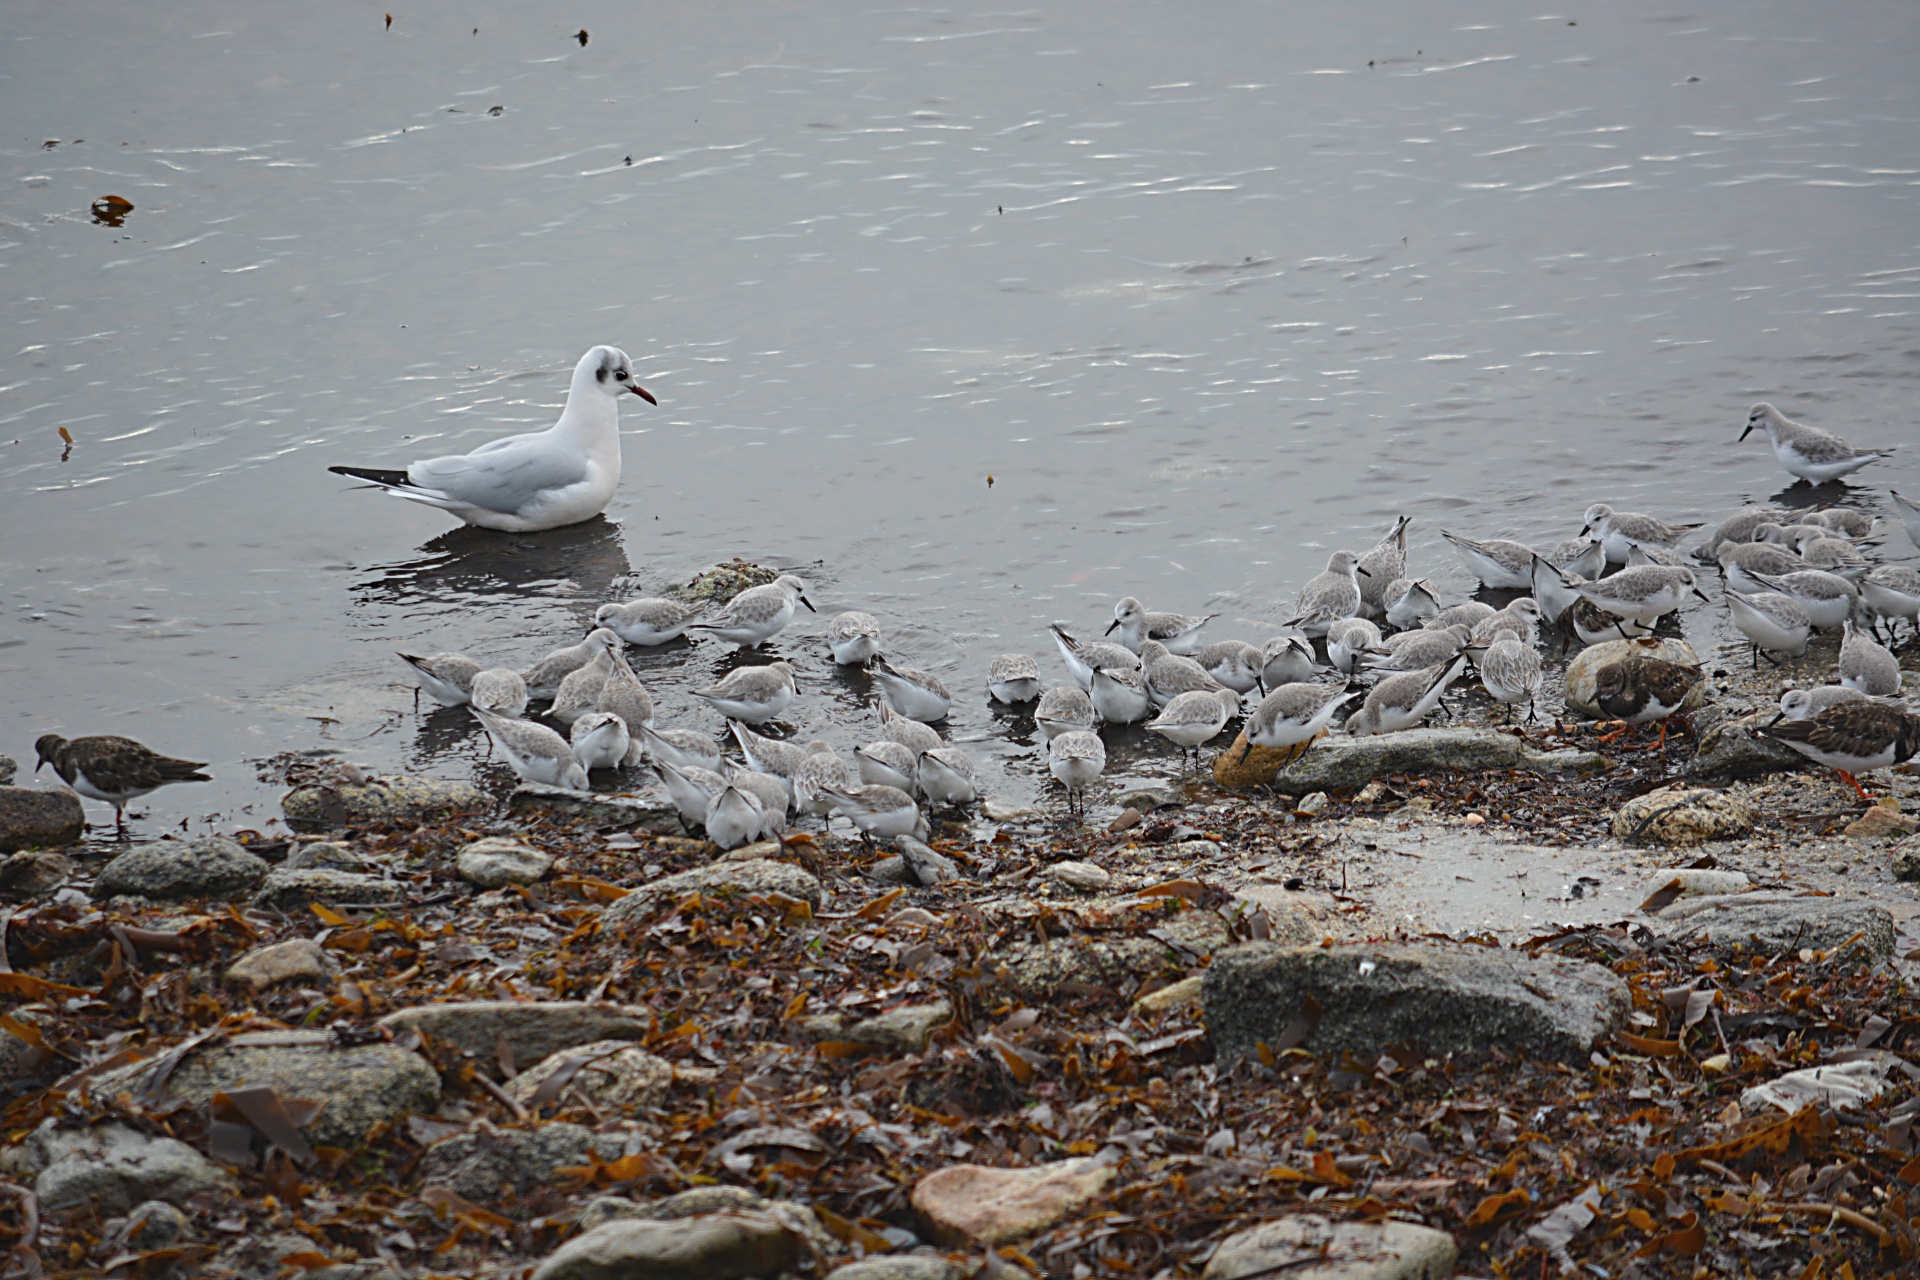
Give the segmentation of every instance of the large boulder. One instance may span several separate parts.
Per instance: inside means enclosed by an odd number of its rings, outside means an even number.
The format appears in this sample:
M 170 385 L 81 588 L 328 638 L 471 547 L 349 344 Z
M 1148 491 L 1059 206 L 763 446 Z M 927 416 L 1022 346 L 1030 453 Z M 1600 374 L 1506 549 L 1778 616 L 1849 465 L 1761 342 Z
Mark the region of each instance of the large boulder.
M 62 789 L 19 787 L 0 784 L 0 853 L 24 849 L 65 847 L 79 842 L 86 826 L 84 807 L 76 793 Z
M 232 840 L 211 836 L 185 841 L 162 840 L 138 846 L 114 858 L 97 876 L 91 894 L 99 902 L 116 896 L 137 896 L 161 900 L 239 897 L 261 883 L 269 873 L 269 865 Z
M 1796 897 L 1785 891 L 1758 891 L 1731 896 L 1682 898 L 1658 912 L 1653 928 L 1662 935 L 1700 941 L 1713 951 L 1724 956 L 1802 950 L 1830 951 L 1850 943 L 1860 962 L 1877 968 L 1893 955 L 1897 931 L 1891 912 L 1867 899 L 1848 897 Z
M 1611 829 L 1615 838 L 1628 843 L 1674 847 L 1685 847 L 1718 840 L 1735 839 L 1753 828 L 1752 812 L 1741 800 L 1719 791 L 1675 785 L 1632 798 L 1617 812 Z
M 750 1211 L 729 1211 L 670 1221 L 626 1218 L 609 1221 L 565 1243 L 535 1269 L 530 1280 L 738 1280 L 742 1277 L 770 1277 L 796 1269 L 811 1253 L 808 1236 L 775 1214 Z
M 1558 957 L 1537 957 L 1510 950 L 1425 944 L 1346 944 L 1329 947 L 1287 947 L 1256 941 L 1220 953 L 1206 972 L 1203 987 L 1205 1022 L 1221 1062 L 1257 1055 L 1259 1044 L 1275 1046 L 1314 1000 L 1320 1011 L 1301 1047 L 1330 1058 L 1349 1051 L 1365 1062 L 1409 1040 L 1431 1053 L 1479 1056 L 1494 1048 L 1540 1057 L 1579 1062 L 1627 1015 L 1630 1004 L 1626 983 L 1604 967 Z
M 1524 769 L 1536 773 L 1560 773 L 1605 767 L 1605 760 L 1593 753 L 1571 750 L 1545 752 L 1534 749 L 1517 735 L 1492 728 L 1423 728 L 1363 737 L 1330 736 L 1316 743 L 1313 749 L 1271 778 L 1271 785 L 1293 796 L 1362 786 L 1377 777 L 1393 774 L 1418 774 L 1444 770 Z
M 34 1186 L 42 1211 L 88 1205 L 103 1215 L 123 1213 L 146 1200 L 160 1200 L 178 1204 L 199 1193 L 230 1189 L 231 1178 L 188 1145 L 173 1138 L 149 1136 L 114 1122 L 93 1128 L 38 1131 L 32 1140 L 41 1170 Z
M 288 824 L 297 829 L 324 829 L 392 823 L 416 823 L 432 818 L 487 811 L 493 803 L 487 793 L 471 782 L 443 780 L 407 775 L 355 783 L 346 781 L 313 783 L 294 788 L 281 801 Z
M 1293 1214 L 1228 1237 L 1211 1256 L 1201 1280 L 1229 1280 L 1282 1273 L 1291 1280 L 1441 1280 L 1452 1275 L 1457 1250 L 1453 1238 L 1446 1232 L 1397 1220 L 1336 1222 L 1317 1215 Z
M 222 1043 L 210 1043 L 188 1054 L 166 1079 L 161 1096 L 193 1106 L 204 1105 L 216 1093 L 252 1086 L 270 1086 L 285 1099 L 325 1102 L 324 1110 L 303 1129 L 312 1144 L 352 1149 L 363 1141 L 370 1127 L 438 1107 L 441 1081 L 433 1067 L 418 1055 L 390 1043 L 337 1047 L 325 1032 L 289 1031 L 243 1034 Z M 152 1068 L 163 1059 L 150 1059 L 101 1076 L 90 1087 L 94 1096 L 104 1098 L 143 1089 Z
M 571 1001 L 473 1001 L 422 1005 L 396 1011 L 380 1019 L 379 1025 L 396 1031 L 417 1030 L 433 1039 L 450 1042 L 485 1061 L 494 1061 L 500 1039 L 505 1038 L 516 1067 L 523 1072 L 555 1052 L 605 1040 L 639 1040 L 646 1036 L 652 1016 L 647 1010 L 602 1003 Z
M 729 893 L 739 895 L 778 894 L 794 901 L 804 900 L 817 909 L 825 899 L 821 882 L 805 870 L 790 863 L 758 858 L 717 862 L 672 875 L 665 876 L 642 885 L 608 907 L 602 917 L 603 924 L 609 925 L 649 914 L 662 899 L 675 900 L 691 894 Z
M 51 892 L 61 887 L 72 876 L 74 868 L 72 860 L 64 854 L 41 850 L 22 850 L 0 859 L 0 896 L 15 897 L 29 897 Z
M 1086 1206 L 1109 1186 L 1116 1173 L 1110 1162 L 1098 1156 L 1077 1158 L 1029 1168 L 998 1168 L 967 1164 L 950 1166 L 922 1177 L 911 1194 L 911 1203 L 935 1241 L 953 1247 L 981 1245 L 996 1246 L 1030 1238 Z
M 1620 639 L 1610 640 L 1585 648 L 1569 662 L 1565 677 L 1564 700 L 1568 708 L 1580 714 L 1598 718 L 1604 714 L 1594 701 L 1597 672 L 1631 653 L 1697 667 L 1701 662 L 1692 647 L 1683 640 L 1663 637 L 1647 637 L 1639 640 Z M 1705 683 L 1692 689 L 1683 705 L 1685 711 L 1702 706 L 1705 696 Z
M 676 808 L 662 786 L 654 785 L 637 794 L 609 795 L 587 793 L 523 781 L 508 798 L 508 810 L 523 817 L 542 817 L 611 828 L 640 829 L 659 835 L 682 836 L 687 832 Z
M 549 1123 L 523 1129 L 477 1128 L 436 1142 L 423 1153 L 419 1166 L 423 1185 L 448 1189 L 473 1202 L 496 1206 L 509 1204 L 551 1181 L 559 1168 L 586 1166 L 590 1148 L 603 1162 L 620 1158 L 625 1140 L 617 1134 L 596 1134 L 581 1124 Z

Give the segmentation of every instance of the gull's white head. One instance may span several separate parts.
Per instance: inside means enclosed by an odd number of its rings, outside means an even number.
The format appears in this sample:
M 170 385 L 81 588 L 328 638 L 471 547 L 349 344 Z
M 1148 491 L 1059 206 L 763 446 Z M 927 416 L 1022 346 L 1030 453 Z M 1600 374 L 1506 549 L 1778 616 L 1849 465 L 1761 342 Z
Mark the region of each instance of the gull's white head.
M 602 345 L 593 347 L 579 360 L 574 373 L 574 386 L 589 379 L 602 393 L 615 400 L 630 392 L 639 396 L 651 404 L 657 404 L 655 397 L 638 384 L 628 354 L 614 347 Z

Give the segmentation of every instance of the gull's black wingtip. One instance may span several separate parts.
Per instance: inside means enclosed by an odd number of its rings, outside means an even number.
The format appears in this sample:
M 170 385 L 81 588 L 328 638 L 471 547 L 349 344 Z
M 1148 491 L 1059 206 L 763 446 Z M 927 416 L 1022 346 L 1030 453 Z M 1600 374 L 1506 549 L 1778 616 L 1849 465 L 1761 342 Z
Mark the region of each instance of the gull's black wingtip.
M 409 484 L 407 472 L 398 470 L 386 470 L 345 466 L 331 466 L 327 468 L 329 472 L 368 481 L 375 484 L 386 486 L 403 486 Z

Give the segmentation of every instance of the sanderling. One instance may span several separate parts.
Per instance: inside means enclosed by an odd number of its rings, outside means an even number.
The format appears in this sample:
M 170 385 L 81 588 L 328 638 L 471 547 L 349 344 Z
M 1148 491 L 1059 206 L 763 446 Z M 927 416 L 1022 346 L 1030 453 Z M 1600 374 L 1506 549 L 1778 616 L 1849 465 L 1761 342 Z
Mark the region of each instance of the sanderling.
M 773 825 L 769 829 L 769 835 L 777 835 L 778 830 L 785 825 L 791 801 L 791 792 L 788 780 L 759 771 L 732 766 L 727 769 L 726 776 L 729 783 L 752 794 L 758 799 Z
M 472 681 L 481 669 L 479 663 L 464 654 L 453 652 L 443 652 L 421 657 L 402 652 L 397 655 L 409 665 L 420 688 L 426 691 L 435 701 L 447 706 L 465 705 L 470 701 Z
M 764 723 L 779 715 L 792 701 L 796 693 L 794 668 L 783 660 L 764 665 L 739 667 L 711 687 L 693 692 L 726 717 L 754 724 Z
M 945 719 L 951 707 L 951 695 L 941 681 L 930 672 L 914 668 L 893 666 L 885 657 L 876 658 L 869 674 L 880 684 L 882 696 L 895 711 L 912 719 L 929 724 Z
M 717 772 L 696 766 L 675 764 L 656 758 L 656 766 L 672 800 L 684 821 L 695 826 L 703 824 L 710 802 L 726 785 L 726 778 Z
M 468 454 L 412 462 L 404 471 L 334 466 L 329 471 L 368 481 L 396 496 L 442 509 L 471 525 L 516 533 L 550 529 L 586 521 L 605 508 L 620 482 L 621 458 L 617 403 L 629 391 L 654 404 L 654 397 L 635 382 L 630 358 L 616 347 L 594 346 L 576 363 L 563 412 L 551 429 L 492 440 Z
M 1570 576 L 1579 576 L 1590 580 L 1597 579 L 1605 569 L 1607 562 L 1605 544 L 1599 539 L 1582 535 L 1559 542 L 1544 558 L 1553 567 Z
M 1530 586 L 1532 549 L 1518 542 L 1502 539 L 1480 541 L 1469 539 L 1442 529 L 1441 534 L 1456 550 L 1467 567 L 1487 587 L 1505 589 L 1525 589 Z
M 957 747 L 949 746 L 931 750 L 921 755 L 917 763 L 916 780 L 920 790 L 927 798 L 930 806 L 943 804 L 958 807 L 972 803 L 978 796 L 973 760 L 965 751 Z
M 901 743 L 889 740 L 881 740 L 854 749 L 860 782 L 865 785 L 886 785 L 910 792 L 914 784 L 914 776 L 917 771 L 917 756 L 911 748 Z
M 1147 718 L 1150 713 L 1151 699 L 1144 674 L 1139 670 L 1127 667 L 1101 668 L 1094 673 L 1090 695 L 1092 708 L 1101 721 L 1116 723 L 1136 723 Z
M 1279 686 L 1268 693 L 1247 720 L 1243 730 L 1247 745 L 1240 758 L 1252 747 L 1285 748 L 1309 741 L 1318 736 L 1345 702 L 1360 694 L 1361 690 L 1348 688 L 1346 680 L 1334 684 L 1294 683 Z
M 1074 686 L 1053 686 L 1043 694 L 1035 712 L 1035 723 L 1047 741 L 1062 733 L 1091 730 L 1094 720 L 1094 713 L 1089 693 Z
M 529 694 L 524 680 L 519 673 L 506 668 L 492 668 L 478 672 L 473 679 L 470 692 L 470 702 L 475 706 L 511 718 L 523 716 L 529 701 Z
M 846 611 L 838 614 L 828 622 L 826 638 L 832 658 L 839 665 L 862 665 L 879 654 L 881 630 L 877 620 L 871 614 L 859 611 Z
M 1381 645 L 1381 630 L 1372 622 L 1364 618 L 1341 619 L 1329 625 L 1324 639 L 1330 665 L 1343 674 L 1352 674 L 1363 653 Z
M 1576 635 L 1584 645 L 1594 645 L 1617 639 L 1632 639 L 1652 635 L 1654 628 L 1653 624 L 1627 619 L 1600 609 L 1582 597 L 1566 616 L 1570 621 Z
M 1554 566 L 1544 558 L 1537 555 L 1533 558 L 1531 590 L 1543 618 L 1550 624 L 1556 624 L 1581 599 L 1574 587 L 1576 583 L 1588 581 L 1584 575 L 1570 574 Z
M 749 766 L 754 770 L 781 779 L 791 793 L 793 777 L 808 754 L 810 748 L 761 735 L 736 719 L 729 726 Z
M 1891 451 L 1858 449 L 1838 435 L 1786 419 L 1770 404 L 1760 403 L 1753 406 L 1746 426 L 1738 439 L 1742 441 L 1755 429 L 1765 430 L 1779 464 L 1791 474 L 1814 483 L 1821 483 L 1843 477 L 1873 462 L 1891 456 Z
M 942 742 L 940 735 L 926 724 L 896 711 L 882 698 L 877 703 L 882 739 L 900 743 L 910 749 L 916 757 L 928 750 L 940 746 Z
M 1920 504 L 1904 497 L 1896 491 L 1889 489 L 1889 494 L 1892 499 L 1912 545 L 1920 551 Z
M 805 605 L 810 612 L 815 609 L 805 597 L 805 582 L 796 575 L 782 574 L 772 582 L 743 590 L 732 598 L 719 613 L 688 625 L 690 630 L 700 630 L 743 647 L 758 645 L 773 637 L 790 623 L 795 615 L 797 605 Z
M 1902 565 L 1883 565 L 1872 569 L 1860 582 L 1859 589 L 1864 602 L 1879 619 L 1887 623 L 1890 636 L 1893 632 L 1892 621 L 1903 618 L 1909 620 L 1911 629 L 1920 633 L 1920 571 Z
M 596 628 L 578 643 L 553 650 L 522 674 L 530 695 L 535 698 L 552 697 L 565 677 L 594 659 L 596 655 L 606 651 L 609 643 L 618 641 L 616 633 L 604 628 Z
M 1361 610 L 1360 570 L 1356 559 L 1350 551 L 1340 550 L 1330 555 L 1326 570 L 1309 581 L 1301 590 L 1293 617 L 1284 625 L 1298 628 L 1307 636 L 1323 636 L 1331 622 L 1357 615 Z
M 583 792 L 591 789 L 585 770 L 573 754 L 571 744 L 552 729 L 534 722 L 498 716 L 491 712 L 470 706 L 515 774 L 524 780 Z
M 1296 631 L 1280 633 L 1268 639 L 1262 650 L 1262 667 L 1261 682 L 1264 688 L 1271 690 L 1285 684 L 1303 682 L 1311 679 L 1315 669 L 1314 654 L 1310 643 L 1305 636 Z
M 1866 539 L 1875 533 L 1876 520 L 1865 512 L 1843 507 L 1834 507 L 1801 514 L 1799 518 L 1801 523 L 1821 526 L 1833 531 L 1836 535 L 1856 540 Z
M 1155 719 L 1147 723 L 1146 728 L 1161 735 L 1181 748 L 1183 767 L 1189 750 L 1193 752 L 1197 760 L 1199 747 L 1220 733 L 1227 722 L 1239 709 L 1238 697 L 1225 689 L 1216 691 L 1192 690 L 1179 695 L 1169 702 Z
M 1201 634 L 1208 622 L 1217 617 L 1218 613 L 1201 616 L 1146 611 L 1137 599 L 1129 596 L 1121 599 L 1114 607 L 1113 618 L 1105 634 L 1120 631 L 1119 643 L 1136 654 L 1146 640 L 1159 641 L 1176 654 L 1189 654 L 1201 648 Z
M 1778 575 L 1751 574 L 1759 590 L 1776 592 L 1792 597 L 1800 604 L 1815 627 L 1825 630 L 1841 627 L 1856 607 L 1859 592 L 1845 577 L 1822 570 L 1804 568 Z M 1735 575 L 1730 571 L 1727 578 L 1731 584 Z
M 1852 542 L 1843 538 L 1827 536 L 1827 530 L 1807 529 L 1797 536 L 1795 545 L 1803 561 L 1808 565 L 1838 573 L 1857 570 L 1863 573 L 1870 564 Z
M 1259 686 L 1265 662 L 1261 649 L 1243 641 L 1225 640 L 1207 645 L 1192 657 L 1214 679 L 1237 694 L 1244 694 Z
M 1781 717 L 1787 720 L 1810 720 L 1834 705 L 1844 702 L 1862 700 L 1866 695 L 1842 685 L 1820 685 L 1810 689 L 1788 689 L 1782 693 L 1779 702 Z
M 1666 567 L 1681 567 L 1687 564 L 1686 558 L 1674 551 L 1635 543 L 1629 546 L 1625 567 L 1630 568 L 1652 565 Z
M 1041 689 L 1041 677 L 1037 663 L 1031 656 L 1024 654 L 1001 654 L 993 658 L 989 666 L 987 678 L 988 692 L 994 700 L 1011 705 L 1030 701 L 1039 696 Z
M 1727 583 L 1734 588 L 1750 594 L 1768 589 L 1764 581 L 1766 577 L 1793 573 L 1807 567 L 1797 554 L 1768 542 L 1726 542 L 1721 545 L 1717 557 Z
M 1071 731 L 1053 737 L 1049 744 L 1049 771 L 1067 790 L 1070 809 L 1084 811 L 1086 790 L 1105 770 L 1106 750 L 1103 742 L 1095 733 L 1084 731 Z
M 1482 650 L 1502 636 L 1509 636 L 1532 648 L 1537 642 L 1541 612 L 1538 602 L 1530 597 L 1518 597 L 1503 609 L 1473 626 L 1467 647 L 1470 654 Z
M 757 796 L 729 780 L 711 800 L 702 820 L 707 837 L 725 851 L 765 837 L 769 827 L 768 817 Z
M 641 598 L 622 603 L 602 604 L 595 613 L 596 625 L 614 631 L 624 642 L 644 647 L 663 645 L 683 635 L 689 625 L 698 619 L 702 611 L 701 607 L 663 598 Z
M 1701 667 L 1669 661 L 1639 653 L 1630 653 L 1600 668 L 1595 674 L 1594 703 L 1611 721 L 1620 723 L 1621 729 L 1599 739 L 1604 742 L 1620 735 L 1629 726 L 1659 721 L 1662 729 L 1654 748 L 1664 745 L 1667 729 L 1665 720 L 1682 706 L 1690 693 L 1705 677 Z
M 1075 638 L 1059 624 L 1050 624 L 1050 629 L 1072 676 L 1082 689 L 1090 689 L 1093 670 L 1102 667 L 1133 667 L 1138 665 L 1137 655 L 1131 650 L 1120 645 L 1097 641 L 1083 641 Z
M 1422 671 L 1435 665 L 1450 662 L 1465 649 L 1471 638 L 1471 630 L 1464 624 L 1457 623 L 1442 629 L 1423 629 L 1399 633 L 1382 641 L 1379 651 L 1362 660 L 1364 671 L 1376 674 L 1393 675 Z
M 796 807 L 799 811 L 821 817 L 829 824 L 834 801 L 824 793 L 826 789 L 845 789 L 853 784 L 844 762 L 824 740 L 810 743 L 806 754 L 791 779 Z
M 1792 597 L 1775 592 L 1743 593 L 1729 586 L 1723 590 L 1735 625 L 1750 643 L 1754 668 L 1758 669 L 1760 654 L 1767 653 L 1771 662 L 1775 653 L 1796 657 L 1806 653 L 1812 628 L 1806 610 Z
M 882 785 L 867 785 L 856 789 L 828 788 L 821 794 L 834 800 L 836 810 L 846 814 L 869 842 L 876 836 L 887 838 L 902 835 L 911 835 L 921 838 L 928 832 L 928 824 L 910 794 L 894 787 Z
M 1442 630 L 1457 625 L 1464 625 L 1470 629 L 1498 611 L 1492 606 L 1480 601 L 1466 601 L 1443 610 L 1425 620 L 1421 626 L 1428 630 Z
M 1898 696 L 1903 688 L 1899 663 L 1888 649 L 1874 640 L 1850 617 L 1844 622 L 1843 637 L 1838 656 L 1838 677 L 1841 684 L 1872 697 Z
M 124 808 L 130 802 L 168 784 L 212 780 L 200 771 L 206 764 L 162 755 L 131 739 L 113 735 L 91 735 L 69 740 L 57 734 L 43 734 L 35 741 L 38 762 L 34 772 L 50 764 L 62 781 L 79 795 L 114 805 L 117 827 L 124 828 Z
M 604 638 L 597 642 L 597 649 L 588 662 L 566 675 L 555 693 L 548 715 L 560 723 L 569 725 L 582 714 L 595 710 L 599 696 L 614 668 L 614 655 L 619 649 L 619 640 L 610 631 L 596 630 L 593 634 Z
M 1402 577 L 1391 582 L 1382 595 L 1387 623 L 1398 630 L 1417 627 L 1440 611 L 1439 592 L 1433 583 L 1424 579 L 1411 579 Z
M 717 773 L 721 766 L 722 752 L 710 734 L 696 730 L 676 729 L 657 730 L 643 724 L 638 731 L 647 758 L 657 765 L 668 764 L 684 768 L 698 768 Z
M 1163 706 L 1182 693 L 1194 690 L 1219 691 L 1223 687 L 1193 659 L 1172 654 L 1159 641 L 1147 640 L 1143 644 L 1139 655 L 1146 688 L 1155 705 Z
M 1920 752 L 1920 716 L 1891 703 L 1866 699 L 1835 704 L 1808 720 L 1781 720 L 1759 728 L 1759 732 L 1783 742 L 1819 764 L 1836 770 L 1864 798 L 1870 798 L 1856 779 L 1857 774 L 1902 763 Z
M 589 711 L 576 718 L 570 728 L 570 745 L 574 755 L 584 769 L 613 769 L 621 766 L 632 744 L 630 732 L 625 721 L 618 714 L 608 711 Z
M 1478 667 L 1483 687 L 1492 699 L 1510 708 L 1523 701 L 1527 704 L 1527 717 L 1530 722 L 1535 716 L 1535 702 L 1543 682 L 1542 665 L 1537 651 L 1528 643 L 1510 634 L 1502 633 L 1480 656 Z
M 1394 732 L 1418 726 L 1439 706 L 1448 687 L 1466 667 L 1467 659 L 1463 654 L 1447 664 L 1436 664 L 1423 670 L 1393 676 L 1374 687 L 1359 710 L 1346 720 L 1344 731 L 1351 736 L 1366 736 Z
M 1407 574 L 1407 532 L 1412 517 L 1400 516 L 1391 531 L 1375 546 L 1360 556 L 1357 562 L 1363 615 L 1374 618 L 1384 616 L 1388 586 Z
M 1694 550 L 1696 558 L 1710 563 L 1715 562 L 1722 546 L 1729 543 L 1738 544 L 1754 541 L 1754 530 L 1763 524 L 1787 519 L 1787 513 L 1771 506 L 1755 505 L 1745 507 L 1722 520 Z
M 1602 540 L 1608 564 L 1625 564 L 1630 548 L 1635 545 L 1649 546 L 1664 550 L 1673 548 L 1689 531 L 1699 528 L 1699 524 L 1672 524 L 1642 513 L 1615 511 L 1609 504 L 1597 503 L 1586 508 L 1583 534 Z
M 1650 625 L 1660 617 L 1677 610 L 1690 593 L 1704 601 L 1709 598 L 1699 589 L 1693 569 L 1684 567 L 1645 566 L 1626 570 L 1597 582 L 1581 584 L 1575 588 L 1581 596 L 1606 612 Z
M 595 700 L 594 711 L 618 714 L 635 738 L 633 754 L 626 764 L 637 764 L 642 753 L 637 735 L 640 727 L 651 724 L 654 717 L 654 706 L 649 693 L 629 664 L 623 652 L 615 650 L 612 667 Z

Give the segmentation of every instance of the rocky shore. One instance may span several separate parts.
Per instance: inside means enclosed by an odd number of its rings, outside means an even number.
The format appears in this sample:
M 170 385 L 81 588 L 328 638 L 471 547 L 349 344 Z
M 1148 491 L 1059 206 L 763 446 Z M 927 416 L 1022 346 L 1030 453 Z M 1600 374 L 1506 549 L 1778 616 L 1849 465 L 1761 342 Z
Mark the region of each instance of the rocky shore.
M 129 846 L 73 845 L 57 792 L 0 787 L 10 851 L 0 863 L 0 1072 L 7 1107 L 0 1222 L 20 1274 L 588 1278 L 837 1275 L 846 1280 L 954 1280 L 974 1274 L 1371 1277 L 1721 1271 L 1776 1275 L 1888 1273 L 1920 1255 L 1914 1001 L 1908 993 L 1920 787 L 1910 772 L 1878 774 L 1875 808 L 1746 733 L 1738 705 L 1705 710 L 1661 752 L 1596 742 L 1589 727 L 1456 727 L 1320 745 L 1251 786 L 1138 791 L 1097 827 L 1010 805 L 879 851 L 818 833 L 722 852 L 686 834 L 663 795 L 592 797 L 528 786 L 502 797 L 462 784 L 310 768 L 285 790 L 286 838 L 250 831 Z

